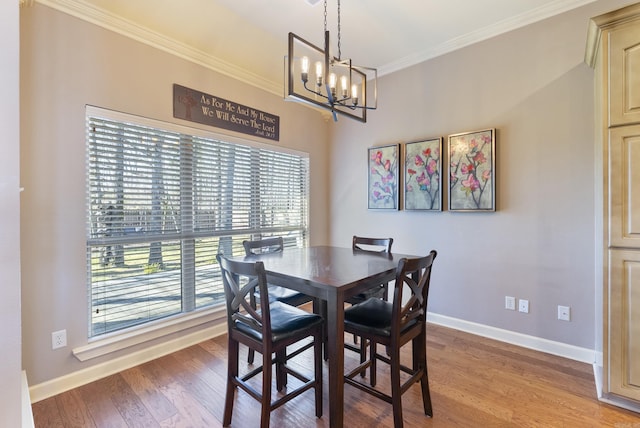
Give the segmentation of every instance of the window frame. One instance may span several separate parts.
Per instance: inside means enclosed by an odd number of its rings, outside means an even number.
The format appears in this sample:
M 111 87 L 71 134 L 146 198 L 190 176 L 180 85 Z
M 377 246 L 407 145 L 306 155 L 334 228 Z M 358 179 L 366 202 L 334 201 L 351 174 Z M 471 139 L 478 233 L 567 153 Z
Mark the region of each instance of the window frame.
M 178 313 L 129 327 L 92 336 L 92 301 L 91 263 L 90 246 L 101 245 L 101 240 L 91 236 L 92 209 L 90 204 L 91 194 L 89 171 L 89 153 L 87 153 L 87 176 L 86 180 L 87 202 L 86 216 L 87 220 L 87 288 L 88 328 L 88 345 L 74 350 L 74 355 L 81 359 L 99 356 L 137 343 L 155 338 L 212 321 L 222 319 L 224 315 L 224 299 L 212 306 L 202 308 L 190 307 L 184 308 Z M 91 116 L 126 124 L 147 127 L 169 133 L 175 133 L 189 137 L 193 142 L 197 139 L 211 140 L 250 148 L 251 153 L 256 153 L 255 149 L 298 156 L 306 160 L 306 176 L 304 180 L 304 205 L 301 209 L 305 225 L 294 228 L 302 233 L 297 246 L 306 246 L 309 238 L 309 201 L 310 165 L 308 153 L 258 142 L 195 127 L 185 126 L 87 105 L 85 113 L 85 120 L 87 124 L 87 151 L 89 147 L 89 125 Z M 253 223 L 250 227 L 237 230 L 213 230 L 203 234 L 193 232 L 180 235 L 181 239 L 189 239 L 193 242 L 200 236 L 209 237 L 235 235 L 248 235 L 250 239 L 269 236 L 286 231 L 286 228 L 261 228 Z M 123 239 L 128 242 L 145 241 L 139 237 Z M 185 267 L 181 262 L 180 271 L 184 274 Z M 164 239 L 174 239 L 174 237 L 165 237 Z M 182 187 L 182 173 L 180 181 Z M 185 300 L 181 293 L 181 300 Z

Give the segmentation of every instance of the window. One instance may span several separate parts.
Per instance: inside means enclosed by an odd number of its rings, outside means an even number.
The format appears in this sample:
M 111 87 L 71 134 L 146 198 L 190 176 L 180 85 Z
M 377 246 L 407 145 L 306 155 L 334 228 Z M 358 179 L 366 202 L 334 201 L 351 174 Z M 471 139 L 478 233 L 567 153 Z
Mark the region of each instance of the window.
M 167 317 L 222 304 L 224 293 L 215 255 L 219 252 L 230 255 L 243 255 L 242 240 L 282 235 L 287 247 L 305 247 L 308 231 L 308 191 L 309 169 L 308 155 L 283 151 L 225 137 L 224 140 L 202 131 L 87 106 L 87 261 L 90 321 L 89 336 L 93 337 Z

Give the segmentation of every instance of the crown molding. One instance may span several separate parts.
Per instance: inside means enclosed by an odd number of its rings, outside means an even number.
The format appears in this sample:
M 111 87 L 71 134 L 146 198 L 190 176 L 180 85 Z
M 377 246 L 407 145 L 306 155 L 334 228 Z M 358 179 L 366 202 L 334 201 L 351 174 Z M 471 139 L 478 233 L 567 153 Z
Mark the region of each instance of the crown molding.
M 591 3 L 597 0 L 561 0 L 550 2 L 542 6 L 515 17 L 504 20 L 492 25 L 447 41 L 432 49 L 426 50 L 406 57 L 378 68 L 378 72 L 379 76 L 386 75 L 434 58 L 511 31 Z
M 141 27 L 130 21 L 89 4 L 82 0 L 26 0 L 33 1 L 86 21 L 174 55 L 278 96 L 282 96 L 282 83 L 266 79 L 250 71 L 153 31 Z M 434 48 L 405 57 L 397 61 L 378 67 L 378 75 L 383 76 L 488 39 L 516 29 L 591 3 L 597 0 L 560 0 L 551 2 L 531 11 L 495 24 L 447 41 Z
M 597 16 L 590 19 L 589 24 L 585 54 L 585 63 L 594 69 L 596 65 L 596 60 L 602 36 L 602 32 L 612 27 L 636 18 L 640 13 L 640 2 L 632 5 Z
M 82 0 L 34 0 L 38 3 L 117 33 L 199 65 L 276 95 L 282 96 L 282 82 L 275 82 L 264 78 L 248 70 L 241 68 L 222 59 L 193 48 L 176 40 L 137 25 L 131 21 L 86 3 Z

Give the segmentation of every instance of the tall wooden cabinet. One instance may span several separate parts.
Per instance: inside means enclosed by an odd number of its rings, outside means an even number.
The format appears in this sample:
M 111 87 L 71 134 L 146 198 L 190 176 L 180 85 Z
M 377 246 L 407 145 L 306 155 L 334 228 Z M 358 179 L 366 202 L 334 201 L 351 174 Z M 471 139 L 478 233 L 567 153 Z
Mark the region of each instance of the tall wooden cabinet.
M 591 19 L 585 60 L 596 70 L 596 117 L 597 139 L 602 142 L 603 246 L 603 340 L 603 395 L 605 399 L 632 409 L 640 411 L 640 3 Z

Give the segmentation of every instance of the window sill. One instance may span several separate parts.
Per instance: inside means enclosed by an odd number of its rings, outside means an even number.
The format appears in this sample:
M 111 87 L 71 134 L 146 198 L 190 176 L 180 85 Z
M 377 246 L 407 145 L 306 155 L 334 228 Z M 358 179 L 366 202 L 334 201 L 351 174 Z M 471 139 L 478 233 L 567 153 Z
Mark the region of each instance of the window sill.
M 224 305 L 219 305 L 218 307 L 177 316 L 146 325 L 138 328 L 134 328 L 124 331 L 107 335 L 89 342 L 87 345 L 79 347 L 73 349 L 73 354 L 79 361 L 85 361 L 103 356 L 153 340 L 208 323 L 223 320 L 226 316 L 226 309 Z

